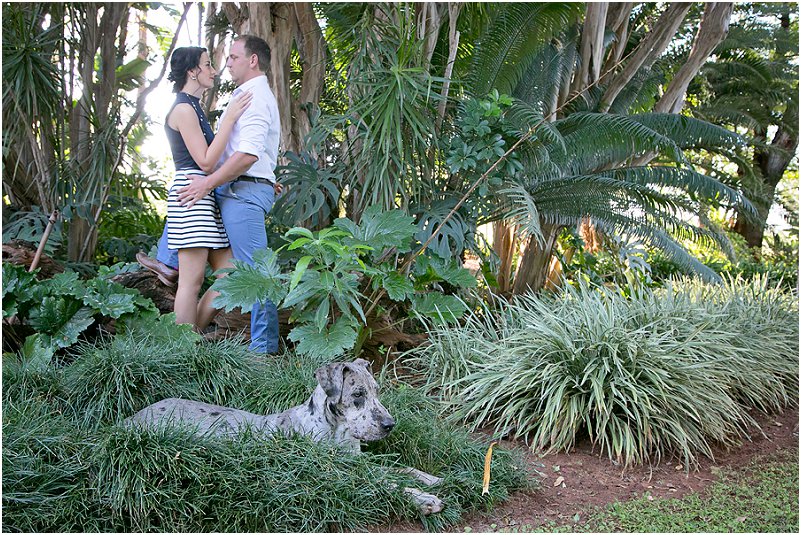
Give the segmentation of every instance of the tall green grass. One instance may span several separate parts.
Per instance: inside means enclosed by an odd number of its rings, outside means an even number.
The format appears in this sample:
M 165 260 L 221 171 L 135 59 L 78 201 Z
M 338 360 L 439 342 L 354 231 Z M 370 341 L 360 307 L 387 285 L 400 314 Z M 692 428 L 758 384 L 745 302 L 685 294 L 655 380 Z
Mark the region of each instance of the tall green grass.
M 509 304 L 499 303 L 472 314 L 461 329 L 430 328 L 430 344 L 414 353 L 412 361 L 427 374 L 427 388 L 449 404 L 452 419 L 469 422 L 473 429 L 491 424 L 499 434 L 514 433 L 527 438 L 533 448 L 566 450 L 585 434 L 610 457 L 628 464 L 657 461 L 665 455 L 679 455 L 688 466 L 701 454 L 711 456 L 714 443 L 732 446 L 748 436 L 755 424 L 749 410 L 772 412 L 798 403 L 798 310 L 796 294 L 770 287 L 764 279 L 751 281 L 730 280 L 718 287 L 680 280 L 662 290 L 630 288 L 631 299 L 613 290 L 582 285 L 555 296 L 524 296 Z
M 382 395 L 400 424 L 387 440 L 372 444 L 362 456 L 344 455 L 329 443 L 315 443 L 306 437 L 261 437 L 246 433 L 234 439 L 199 439 L 182 427 L 152 430 L 123 426 L 122 421 L 148 404 L 165 397 L 177 396 L 265 413 L 278 411 L 306 400 L 315 384 L 314 371 L 323 361 L 287 354 L 265 363 L 233 341 L 202 343 L 196 337 L 145 329 L 132 331 L 78 346 L 63 368 L 34 367 L 14 355 L 3 357 L 3 528 L 8 531 L 45 532 L 83 531 L 260 532 L 358 531 L 399 520 L 421 520 L 426 529 L 442 529 L 458 521 L 464 511 L 490 506 L 527 483 L 518 457 L 504 451 L 497 452 L 490 496 L 480 496 L 483 457 L 487 444 L 469 437 L 463 430 L 438 418 L 436 408 L 412 387 L 383 381 Z M 434 491 L 446 505 L 444 512 L 424 519 L 402 488 L 420 485 L 393 469 L 408 464 L 446 478 Z

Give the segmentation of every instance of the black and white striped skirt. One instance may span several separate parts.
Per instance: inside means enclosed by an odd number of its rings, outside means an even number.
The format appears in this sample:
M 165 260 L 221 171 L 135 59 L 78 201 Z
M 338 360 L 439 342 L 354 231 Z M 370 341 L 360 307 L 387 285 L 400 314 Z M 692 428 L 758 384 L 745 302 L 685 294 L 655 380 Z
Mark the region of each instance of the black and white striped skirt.
M 229 247 L 229 242 L 213 192 L 209 194 L 190 208 L 182 206 L 178 203 L 178 190 L 192 182 L 186 175 L 206 175 L 200 170 L 179 170 L 176 174 L 169 191 L 167 223 L 168 231 L 168 249 L 175 249 L 198 247 L 202 247 L 214 249 Z

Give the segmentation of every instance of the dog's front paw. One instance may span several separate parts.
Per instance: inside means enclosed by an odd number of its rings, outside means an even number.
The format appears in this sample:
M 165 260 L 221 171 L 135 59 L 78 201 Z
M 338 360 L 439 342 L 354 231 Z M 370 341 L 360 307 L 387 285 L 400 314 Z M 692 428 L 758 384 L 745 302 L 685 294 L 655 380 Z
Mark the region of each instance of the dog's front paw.
M 410 495 L 414 499 L 423 515 L 428 515 L 442 511 L 444 506 L 441 500 L 437 496 L 412 488 L 407 487 L 403 490 Z

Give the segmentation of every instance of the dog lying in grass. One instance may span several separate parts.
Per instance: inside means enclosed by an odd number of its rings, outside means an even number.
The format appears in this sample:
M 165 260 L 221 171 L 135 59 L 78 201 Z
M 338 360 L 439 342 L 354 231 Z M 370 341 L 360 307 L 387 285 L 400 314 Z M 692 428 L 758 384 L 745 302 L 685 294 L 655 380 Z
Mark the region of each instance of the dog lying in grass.
M 151 426 L 174 424 L 190 426 L 199 436 L 233 436 L 246 429 L 268 434 L 279 432 L 289 434 L 298 433 L 310 436 L 316 441 L 331 440 L 348 453 L 360 453 L 360 442 L 380 440 L 388 435 L 395 425 L 395 421 L 378 399 L 378 385 L 370 370 L 370 363 L 362 358 L 350 363 L 338 362 L 319 367 L 315 373 L 318 385 L 306 402 L 280 413 L 269 415 L 259 415 L 236 409 L 176 398 L 164 399 L 145 408 L 126 420 L 130 424 Z M 412 488 L 404 488 L 405 492 L 412 496 L 424 515 L 442 511 L 442 502 L 434 495 Z M 442 479 L 411 468 L 407 468 L 402 471 L 429 486 L 439 484 Z

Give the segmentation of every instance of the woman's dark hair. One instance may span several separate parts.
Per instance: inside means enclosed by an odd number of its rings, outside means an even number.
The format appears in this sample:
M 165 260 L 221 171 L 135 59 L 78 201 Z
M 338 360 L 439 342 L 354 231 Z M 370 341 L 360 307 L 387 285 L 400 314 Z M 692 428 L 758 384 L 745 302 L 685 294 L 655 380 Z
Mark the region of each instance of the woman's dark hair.
M 174 50 L 170 62 L 171 71 L 168 75 L 167 79 L 174 83 L 173 88 L 173 93 L 179 93 L 186 83 L 188 71 L 199 67 L 200 57 L 208 49 L 201 47 L 181 47 Z

